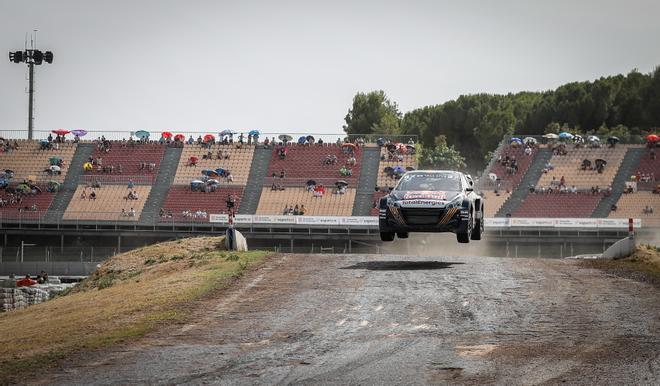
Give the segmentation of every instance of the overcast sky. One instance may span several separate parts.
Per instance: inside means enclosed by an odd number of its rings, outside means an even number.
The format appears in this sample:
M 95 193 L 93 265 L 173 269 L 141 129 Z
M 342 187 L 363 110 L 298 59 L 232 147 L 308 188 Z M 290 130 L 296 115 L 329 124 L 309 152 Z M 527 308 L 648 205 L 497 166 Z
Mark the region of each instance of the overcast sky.
M 257 128 L 267 132 L 339 133 L 355 92 L 382 89 L 406 111 L 426 105 L 441 103 L 467 93 L 504 93 L 525 90 L 546 90 L 570 81 L 588 80 L 637 68 L 647 73 L 660 63 L 660 0 L 439 1 L 327 1 L 235 1 L 43 0 L 0 0 L 0 46 L 4 59 L 0 60 L 0 131 L 26 128 L 27 102 L 26 66 L 10 63 L 6 52 L 23 48 L 25 33 L 38 28 L 38 48 L 55 52 L 55 63 L 37 68 L 35 128 L 83 128 L 99 130 L 171 129 L 204 130 L 212 128 Z

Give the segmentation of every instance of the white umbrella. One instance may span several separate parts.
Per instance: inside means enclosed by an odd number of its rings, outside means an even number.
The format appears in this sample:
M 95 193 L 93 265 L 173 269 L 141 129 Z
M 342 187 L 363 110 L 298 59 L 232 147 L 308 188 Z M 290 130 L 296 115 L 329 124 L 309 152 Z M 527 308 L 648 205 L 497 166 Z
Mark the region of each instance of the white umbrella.
M 497 176 L 495 173 L 489 173 L 488 177 L 494 182 L 495 180 L 496 182 Z
M 556 134 L 552 133 L 548 133 L 548 134 L 543 135 L 543 138 L 552 139 L 556 139 L 560 137 Z
M 522 141 L 526 144 L 536 144 L 538 142 L 535 138 L 531 137 L 527 137 Z
M 52 165 L 51 167 L 50 165 L 50 170 L 53 171 L 60 171 L 61 169 L 60 167 L 56 165 Z
M 592 135 L 588 137 L 588 141 L 591 142 L 600 142 L 600 138 L 596 136 Z

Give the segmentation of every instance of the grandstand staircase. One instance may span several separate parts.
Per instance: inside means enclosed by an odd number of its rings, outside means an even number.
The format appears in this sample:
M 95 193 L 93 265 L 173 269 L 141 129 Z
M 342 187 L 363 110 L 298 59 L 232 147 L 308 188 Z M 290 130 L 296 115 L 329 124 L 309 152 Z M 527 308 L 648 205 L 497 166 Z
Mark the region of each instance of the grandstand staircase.
M 95 145 L 91 143 L 79 143 L 69 165 L 67 174 L 59 191 L 55 196 L 43 221 L 58 223 L 62 220 L 63 215 L 73 196 L 76 190 L 83 171 L 83 165 L 93 153 Z
M 625 186 L 625 182 L 629 180 L 630 176 L 634 174 L 636 169 L 640 162 L 645 150 L 644 148 L 629 148 L 624 157 L 612 183 L 612 194 L 608 197 L 604 197 L 598 204 L 598 205 L 590 217 L 599 218 L 608 217 L 612 204 L 616 204 L 623 193 Z
M 262 191 L 264 178 L 267 177 L 268 170 L 272 155 L 272 149 L 268 148 L 256 147 L 254 153 L 247 184 L 243 196 L 238 212 L 238 214 L 255 214 L 258 206 Z
M 374 189 L 377 185 L 379 169 L 380 155 L 380 147 L 366 146 L 362 148 L 362 153 L 360 173 L 352 215 L 355 216 L 369 216 L 371 212 L 373 200 Z
M 527 197 L 529 193 L 528 187 L 531 185 L 535 186 L 542 174 L 546 163 L 552 158 L 552 150 L 545 148 L 540 149 L 535 158 L 517 187 L 515 187 L 510 196 L 498 211 L 495 217 L 504 217 L 509 213 L 514 213 L 515 211 Z
M 165 150 L 156 179 L 153 184 L 149 195 L 145 203 L 139 222 L 140 225 L 153 225 L 157 220 L 159 210 L 163 205 L 170 187 L 174 180 L 182 152 L 184 148 L 178 147 L 168 147 Z

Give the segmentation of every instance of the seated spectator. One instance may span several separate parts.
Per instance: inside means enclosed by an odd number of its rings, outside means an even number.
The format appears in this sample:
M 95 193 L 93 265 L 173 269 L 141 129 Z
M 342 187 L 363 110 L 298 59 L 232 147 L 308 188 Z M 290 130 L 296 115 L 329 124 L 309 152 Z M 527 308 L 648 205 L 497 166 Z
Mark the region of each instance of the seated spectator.
M 189 145 L 192 145 L 194 142 L 193 136 L 191 135 L 190 135 L 187 141 L 188 146 Z
M 293 215 L 297 215 L 301 214 L 299 212 L 299 206 L 297 205 L 296 204 L 293 210 Z
M 83 200 L 87 198 L 87 196 L 86 189 L 83 189 L 80 196 L 80 199 L 84 199 Z
M 574 185 L 572 185 L 570 189 L 570 192 L 574 194 L 577 194 L 577 187 Z
M 616 204 L 612 204 L 610 209 L 611 209 L 612 212 L 616 212 L 618 208 Z
M 128 215 L 128 214 L 124 208 L 122 208 L 120 215 L 122 217 L 127 217 Z
M 285 205 L 285 206 L 282 213 L 284 215 L 288 215 L 289 211 L 289 209 L 288 205 Z
M 306 212 L 307 211 L 305 207 L 301 203 L 301 206 L 299 210 L 299 215 L 304 215 Z
M 95 191 L 92 191 L 89 196 L 89 199 L 92 200 L 96 200 L 97 196 Z
M 131 207 L 129 213 L 128 211 L 128 216 L 130 217 L 134 217 L 136 216 L 136 212 L 133 207 Z

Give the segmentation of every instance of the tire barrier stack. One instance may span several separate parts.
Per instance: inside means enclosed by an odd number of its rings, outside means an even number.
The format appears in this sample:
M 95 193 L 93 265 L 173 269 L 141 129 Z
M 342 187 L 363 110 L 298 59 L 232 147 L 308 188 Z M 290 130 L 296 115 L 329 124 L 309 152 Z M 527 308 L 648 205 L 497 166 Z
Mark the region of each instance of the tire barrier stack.
M 12 311 L 13 310 L 25 308 L 29 306 L 41 303 L 46 301 L 56 294 L 61 292 L 73 286 L 73 284 L 55 284 L 47 283 L 28 287 L 8 288 L 0 288 L 0 312 Z

